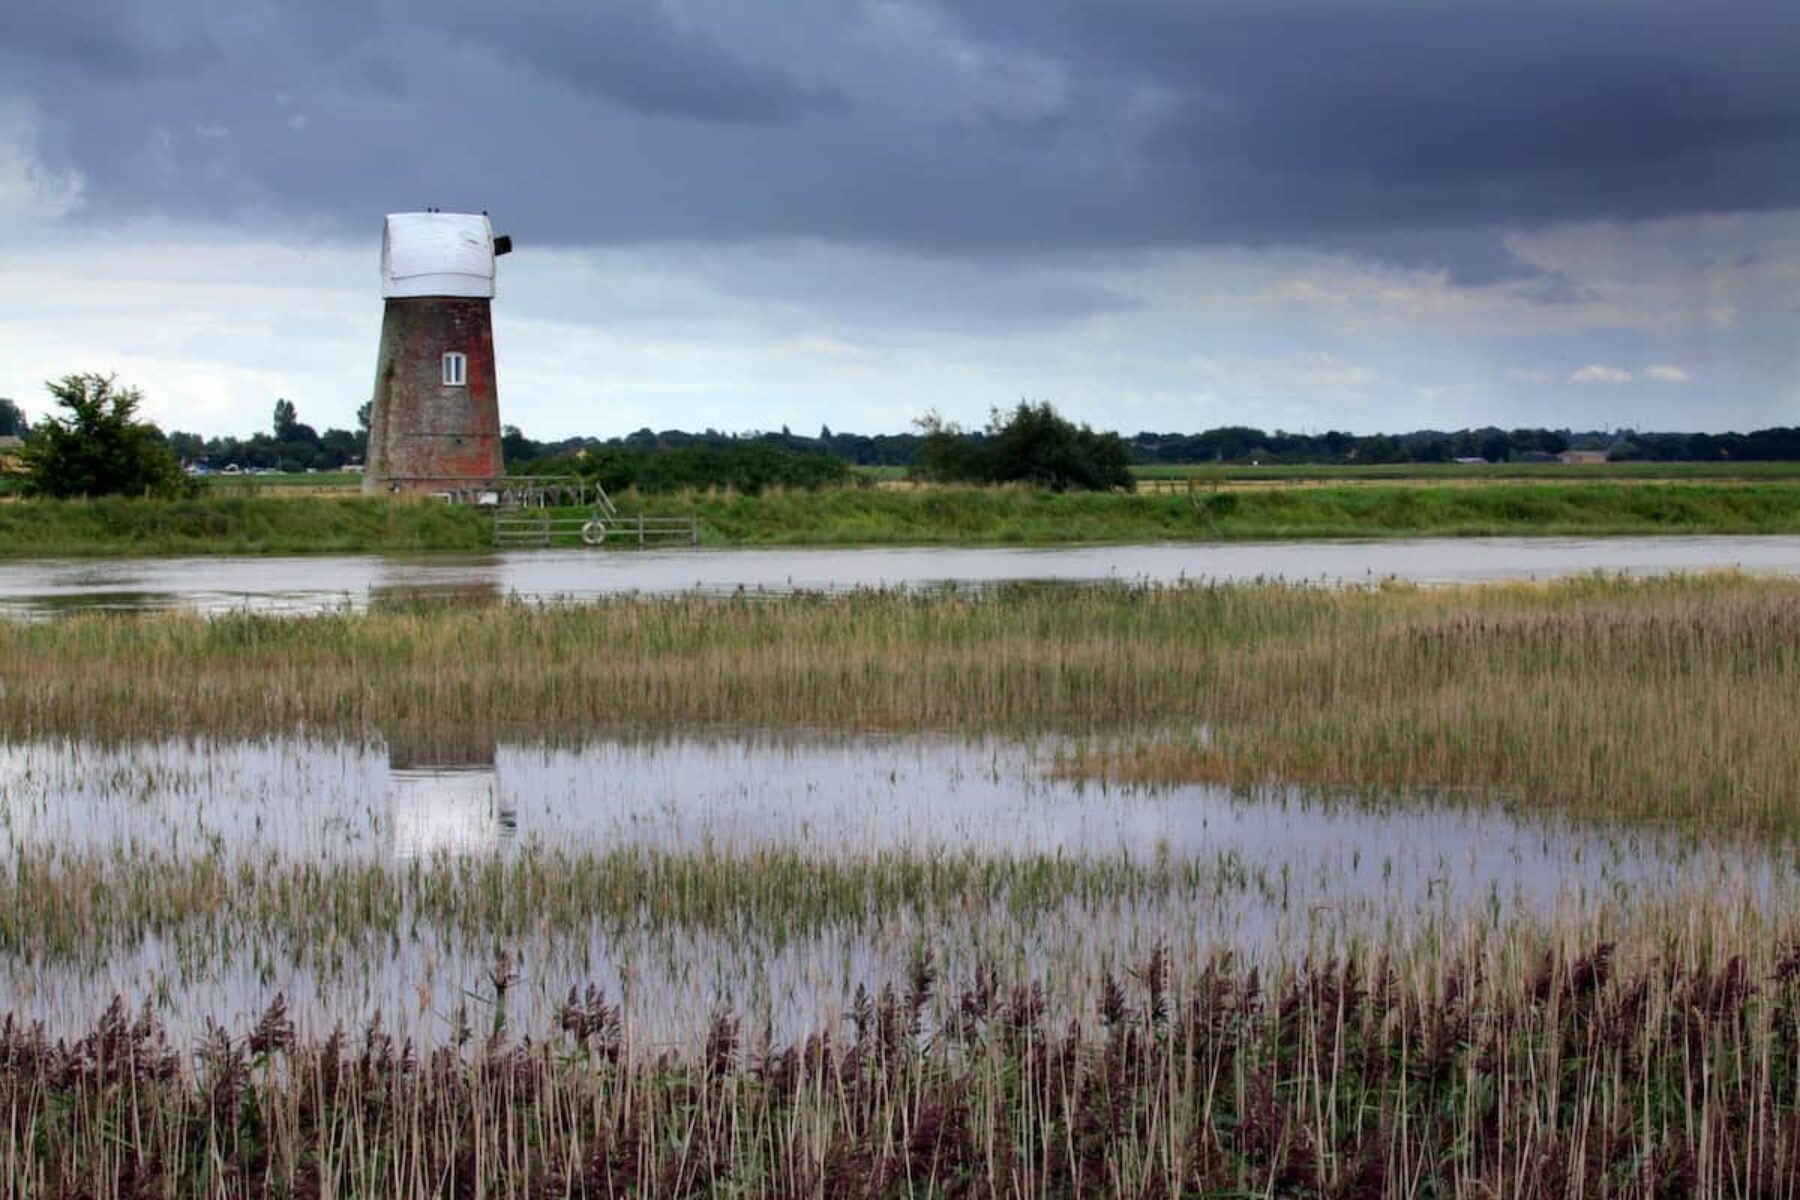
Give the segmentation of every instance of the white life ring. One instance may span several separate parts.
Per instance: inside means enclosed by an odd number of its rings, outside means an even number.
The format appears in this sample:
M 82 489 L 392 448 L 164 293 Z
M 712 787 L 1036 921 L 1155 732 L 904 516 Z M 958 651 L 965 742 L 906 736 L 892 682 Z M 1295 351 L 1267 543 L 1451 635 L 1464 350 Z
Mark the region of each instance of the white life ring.
M 600 520 L 596 518 L 586 521 L 581 530 L 581 539 L 587 546 L 598 546 L 603 544 L 606 536 L 606 525 Z

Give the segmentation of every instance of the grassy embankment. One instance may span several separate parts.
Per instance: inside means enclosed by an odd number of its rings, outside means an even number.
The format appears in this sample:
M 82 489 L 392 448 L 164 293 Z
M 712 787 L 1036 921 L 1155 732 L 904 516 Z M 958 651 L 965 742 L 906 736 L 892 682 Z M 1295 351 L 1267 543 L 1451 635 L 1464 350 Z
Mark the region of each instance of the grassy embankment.
M 199 498 L 167 501 L 117 497 L 70 501 L 22 501 L 0 505 L 0 557 L 389 552 L 413 552 L 486 549 L 491 539 L 489 520 L 476 510 L 423 501 L 396 502 L 385 499 L 204 495 Z
M 1562 485 L 1495 485 L 1487 487 L 1332 487 L 1190 495 L 1056 494 L 1024 489 L 848 490 L 749 497 L 709 496 L 646 499 L 649 512 L 698 512 L 704 540 L 761 544 L 1037 544 L 1174 540 L 1228 540 L 1418 536 L 1800 532 L 1800 487 L 1707 485 L 1631 486 L 1579 483 Z M 620 503 L 629 512 L 635 497 Z
M 618 498 L 622 512 L 698 518 L 703 545 L 1041 545 L 1096 542 L 1499 535 L 1743 534 L 1800 533 L 1800 486 L 1777 483 L 1632 485 L 1577 483 L 1464 486 L 1329 486 L 1150 495 L 1055 494 L 1022 489 L 937 488 L 901 491 L 860 488 L 750 496 L 712 493 Z M 177 502 L 122 498 L 0 504 L 0 557 L 148 554 L 482 551 L 491 543 L 486 513 L 424 500 L 212 495 Z
M 613 601 L 577 608 L 515 606 L 301 618 L 161 616 L 132 622 L 84 616 L 7 631 L 8 653 L 0 658 L 0 734 L 239 734 L 306 728 L 355 734 L 489 722 L 499 713 L 539 734 L 579 736 L 601 728 L 682 724 L 1093 734 L 1091 749 L 1064 769 L 1138 780 L 1292 781 L 1334 788 L 1461 788 L 1586 815 L 1785 834 L 1800 831 L 1800 584 L 1719 577 L 1639 582 L 1594 579 L 1480 589 L 1341 591 L 1257 584 L 1173 589 L 1032 589 L 980 596 L 855 595 L 838 599 Z

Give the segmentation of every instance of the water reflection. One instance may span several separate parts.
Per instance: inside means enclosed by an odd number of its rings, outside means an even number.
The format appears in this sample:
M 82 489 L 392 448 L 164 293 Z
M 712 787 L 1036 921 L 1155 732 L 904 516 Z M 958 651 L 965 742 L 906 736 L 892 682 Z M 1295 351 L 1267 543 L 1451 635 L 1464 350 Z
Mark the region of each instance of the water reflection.
M 1783 860 L 1752 848 L 1530 820 L 1488 804 L 1343 802 L 1279 788 L 1244 795 L 1208 785 L 1125 791 L 1060 779 L 1052 769 L 1060 744 L 922 737 L 801 738 L 691 735 L 546 746 L 430 729 L 392 728 L 373 744 L 291 739 L 98 746 L 68 741 L 0 745 L 0 817 L 10 870 L 98 872 L 73 894 L 103 909 L 108 881 L 146 858 L 177 868 L 222 861 L 242 902 L 183 910 L 141 938 L 79 946 L 53 962 L 0 953 L 0 1008 L 66 1031 L 91 1019 L 115 992 L 139 999 L 152 990 L 177 1031 L 196 1032 L 209 1017 L 242 1026 L 278 991 L 316 1033 L 374 1016 L 430 1035 L 481 984 L 498 948 L 517 956 L 522 980 L 509 1010 L 523 1028 L 545 1030 L 568 987 L 593 981 L 626 998 L 634 1026 L 649 1040 L 695 1038 L 716 1004 L 746 1005 L 780 1031 L 803 1032 L 858 985 L 900 978 L 922 944 L 960 962 L 993 958 L 1065 990 L 1074 1009 L 1090 1013 L 1097 973 L 1163 943 L 1186 965 L 1223 946 L 1253 957 L 1278 948 L 1379 937 L 1427 938 L 1472 914 L 1494 925 L 1610 906 L 1621 913 L 1682 896 L 1739 896 L 1774 913 L 1793 903 Z M 689 923 L 678 904 L 653 921 L 644 892 L 608 889 L 606 859 L 657 860 L 770 864 L 729 878 L 764 887 L 760 918 L 744 892 L 732 923 Z M 778 895 L 801 917 L 817 897 L 783 884 L 793 858 L 898 872 L 916 903 L 848 904 L 849 916 L 814 926 L 768 907 Z M 359 924 L 355 915 L 375 879 L 454 901 L 438 915 L 487 911 L 465 899 L 495 900 L 498 925 L 473 928 L 414 908 L 390 923 Z M 1038 888 L 1069 862 L 1091 872 L 1074 891 L 1043 900 Z M 972 859 L 975 882 L 946 893 L 932 875 Z M 548 925 L 552 905 L 594 905 L 604 915 Z M 1151 891 L 1118 883 L 1147 863 L 1168 876 Z M 1004 859 L 1022 866 L 999 891 L 978 881 Z M 344 892 L 304 893 L 304 884 L 341 876 Z
M 448 742 L 390 734 L 387 779 L 385 792 L 393 857 L 400 860 L 446 855 L 465 855 L 495 852 L 514 839 L 518 828 L 517 807 L 505 797 L 498 767 L 496 741 L 491 737 Z
M 497 574 L 486 575 L 459 568 L 447 579 L 432 578 L 428 569 L 402 567 L 389 565 L 378 580 L 369 588 L 367 608 L 375 612 L 405 612 L 447 607 L 464 608 L 486 608 L 499 604 L 505 597 Z
M 775 850 L 824 859 L 881 854 L 1170 858 L 1272 865 L 1312 893 L 1354 891 L 1468 898 L 1499 889 L 1549 902 L 1568 884 L 1616 877 L 1662 880 L 1687 869 L 1695 846 L 1673 835 L 1587 828 L 1515 814 L 1492 804 L 1419 800 L 1377 805 L 1278 787 L 1244 793 L 1213 785 L 1121 790 L 1059 777 L 1053 768 L 1061 743 L 918 736 L 830 738 L 705 735 L 605 739 L 572 747 L 499 741 L 494 736 L 392 728 L 372 745 L 293 738 L 214 742 L 162 741 L 107 747 L 67 740 L 0 745 L 0 814 L 6 842 L 17 849 L 112 854 L 141 848 L 179 855 L 373 861 L 446 852 L 507 854 L 529 843 L 564 851 L 752 854 Z

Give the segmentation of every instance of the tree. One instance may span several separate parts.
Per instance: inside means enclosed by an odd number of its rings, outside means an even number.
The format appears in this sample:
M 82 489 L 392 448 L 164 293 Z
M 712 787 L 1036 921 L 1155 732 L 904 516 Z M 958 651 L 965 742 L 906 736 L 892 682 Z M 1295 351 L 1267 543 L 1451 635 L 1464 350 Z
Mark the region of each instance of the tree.
M 23 411 L 12 399 L 0 397 L 0 436 L 25 436 L 29 431 L 29 426 Z
M 136 388 L 119 388 L 114 377 L 91 373 L 69 375 L 45 385 L 66 416 L 44 416 L 30 434 L 22 454 L 28 493 L 56 497 L 93 496 L 119 493 L 175 496 L 192 488 L 176 456 L 155 425 L 135 419 L 142 396 Z
M 173 431 L 166 435 L 166 441 L 178 458 L 185 463 L 196 463 L 204 459 L 206 454 L 205 441 L 200 435 L 188 432 Z
M 919 431 L 920 440 L 910 472 L 917 477 L 936 482 L 989 482 L 989 466 L 977 442 L 953 423 L 947 422 L 934 411 L 929 411 L 914 422 Z
M 503 426 L 501 442 L 504 462 L 509 465 L 528 462 L 544 456 L 544 447 L 525 436 L 518 426 L 509 424 Z
M 320 437 L 318 466 L 322 469 L 338 469 L 352 460 L 361 460 L 365 435 L 338 428 L 328 428 Z
M 296 406 L 289 400 L 283 398 L 276 401 L 273 414 L 273 432 L 276 442 L 284 442 L 294 440 L 294 431 L 298 423 Z
M 922 435 L 915 461 L 915 473 L 926 479 L 984 483 L 1024 483 L 1056 491 L 1134 489 L 1127 446 L 1116 433 L 1097 433 L 1086 425 L 1078 426 L 1058 415 L 1048 403 L 1020 402 L 1009 414 L 993 410 L 987 430 L 979 437 L 966 435 L 931 412 L 916 422 Z

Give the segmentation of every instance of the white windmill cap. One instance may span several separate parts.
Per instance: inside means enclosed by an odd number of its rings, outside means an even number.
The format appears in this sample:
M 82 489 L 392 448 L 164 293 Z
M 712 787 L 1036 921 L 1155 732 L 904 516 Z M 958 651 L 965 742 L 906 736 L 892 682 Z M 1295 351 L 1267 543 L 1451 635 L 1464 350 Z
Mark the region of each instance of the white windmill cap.
M 391 213 L 386 217 L 382 257 L 383 297 L 459 297 L 492 298 L 495 293 L 495 245 L 490 221 L 486 215 L 436 212 Z

